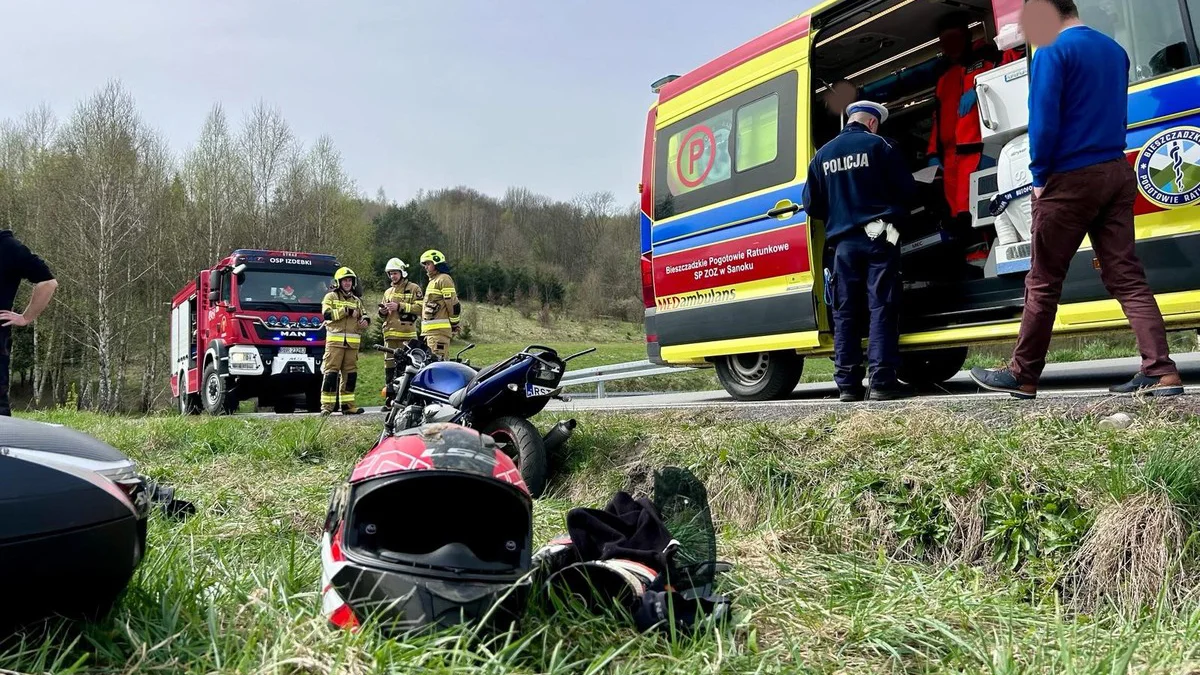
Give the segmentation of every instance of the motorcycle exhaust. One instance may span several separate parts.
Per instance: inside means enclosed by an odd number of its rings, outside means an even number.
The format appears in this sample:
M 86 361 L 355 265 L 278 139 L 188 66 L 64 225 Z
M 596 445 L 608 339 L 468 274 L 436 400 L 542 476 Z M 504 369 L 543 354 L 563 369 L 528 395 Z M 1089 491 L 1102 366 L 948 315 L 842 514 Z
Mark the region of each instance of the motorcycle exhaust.
M 558 449 L 566 443 L 576 427 L 577 423 L 575 419 L 568 419 L 570 420 L 560 421 L 556 424 L 547 432 L 543 438 L 544 447 L 548 453 Z

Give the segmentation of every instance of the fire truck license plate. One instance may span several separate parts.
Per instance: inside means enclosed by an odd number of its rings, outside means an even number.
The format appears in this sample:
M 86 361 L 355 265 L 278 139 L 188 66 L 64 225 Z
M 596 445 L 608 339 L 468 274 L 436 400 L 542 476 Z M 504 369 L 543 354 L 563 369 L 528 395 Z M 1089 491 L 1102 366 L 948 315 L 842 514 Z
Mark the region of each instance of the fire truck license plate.
M 306 354 L 306 348 L 304 347 L 280 347 L 280 354 Z

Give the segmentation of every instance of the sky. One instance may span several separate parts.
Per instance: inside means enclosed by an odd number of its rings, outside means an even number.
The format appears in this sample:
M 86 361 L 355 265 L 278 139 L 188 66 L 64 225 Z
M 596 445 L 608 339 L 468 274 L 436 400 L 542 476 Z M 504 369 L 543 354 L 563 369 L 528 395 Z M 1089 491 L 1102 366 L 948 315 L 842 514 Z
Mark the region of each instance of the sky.
M 0 5 L 0 118 L 16 118 L 39 103 L 48 103 L 61 118 L 110 79 L 119 79 L 135 98 L 145 121 L 158 130 L 178 155 L 192 145 L 211 106 L 220 101 L 235 126 L 259 99 L 278 107 L 306 145 L 322 134 L 330 134 L 359 190 L 372 197 L 381 186 L 391 199 L 407 200 L 420 190 L 465 185 L 499 197 L 508 186 L 521 186 L 560 200 L 591 191 L 612 191 L 621 205 L 636 202 L 646 112 L 654 99 L 648 85 L 665 74 L 681 74 L 774 27 L 815 3 L 811 0 L 591 0 L 474 0 L 342 0 L 335 2 L 264 0 L 1 0 Z

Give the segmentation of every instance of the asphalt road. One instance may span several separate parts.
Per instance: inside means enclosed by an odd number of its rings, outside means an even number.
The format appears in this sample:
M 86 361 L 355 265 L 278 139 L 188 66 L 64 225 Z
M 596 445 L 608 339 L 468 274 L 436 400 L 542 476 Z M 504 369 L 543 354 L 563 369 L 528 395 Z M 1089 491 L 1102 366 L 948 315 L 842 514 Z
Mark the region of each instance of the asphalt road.
M 547 408 L 548 412 L 644 411 L 662 409 L 695 409 L 725 407 L 742 408 L 816 408 L 848 405 L 838 403 L 836 386 L 831 382 L 800 385 L 789 399 L 767 402 L 737 402 L 723 391 L 614 396 L 603 398 L 573 397 L 569 402 L 553 401 Z M 1076 399 L 1094 399 L 1117 398 L 1106 390 L 1110 385 L 1127 381 L 1139 369 L 1139 358 L 1121 358 L 1048 365 L 1039 387 L 1038 401 L 1066 401 Z M 893 403 L 866 402 L 854 405 L 884 406 L 918 403 L 947 404 L 973 401 L 997 401 L 1009 399 L 1009 395 L 981 391 L 964 371 L 935 391 L 923 393 L 915 398 Z M 1200 353 L 1187 353 L 1174 356 L 1183 376 L 1188 397 L 1200 397 Z M 381 415 L 380 407 L 368 408 L 365 416 Z M 275 413 L 250 413 L 251 416 L 275 417 Z
M 547 411 L 573 412 L 724 407 L 794 407 L 842 405 L 837 402 L 838 390 L 832 382 L 800 385 L 789 399 L 762 403 L 736 401 L 723 391 L 696 392 L 596 398 L 575 398 L 568 402 L 552 402 Z M 1039 386 L 1038 400 L 1113 397 L 1107 390 L 1109 386 L 1127 381 L 1139 369 L 1139 358 L 1120 358 L 1048 365 Z M 920 394 L 917 398 L 899 402 L 911 404 L 914 400 L 929 403 L 1008 399 L 1008 395 L 984 391 L 974 384 L 964 370 L 937 391 Z M 1185 390 L 1189 396 L 1200 395 L 1200 353 L 1188 353 L 1174 356 L 1186 384 L 1191 383 Z M 888 405 L 881 403 L 866 403 L 865 405 Z

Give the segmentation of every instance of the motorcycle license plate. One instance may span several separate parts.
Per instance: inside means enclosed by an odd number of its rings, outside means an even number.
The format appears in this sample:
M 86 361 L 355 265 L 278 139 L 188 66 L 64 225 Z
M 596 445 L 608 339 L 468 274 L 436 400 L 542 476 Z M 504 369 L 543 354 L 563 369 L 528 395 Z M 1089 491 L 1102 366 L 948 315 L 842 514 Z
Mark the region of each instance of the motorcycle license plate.
M 306 354 L 306 347 L 280 347 L 280 354 Z
M 526 387 L 526 394 L 528 398 L 547 396 L 551 396 L 556 391 L 552 388 L 540 386 L 539 385 L 527 384 Z

